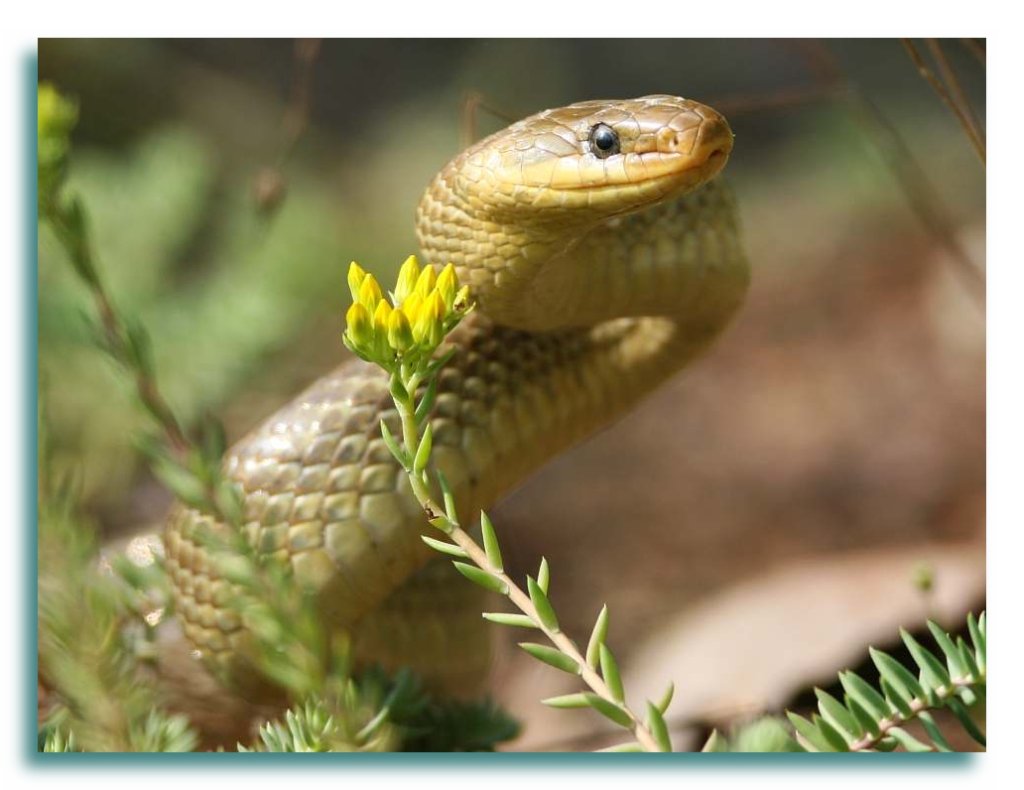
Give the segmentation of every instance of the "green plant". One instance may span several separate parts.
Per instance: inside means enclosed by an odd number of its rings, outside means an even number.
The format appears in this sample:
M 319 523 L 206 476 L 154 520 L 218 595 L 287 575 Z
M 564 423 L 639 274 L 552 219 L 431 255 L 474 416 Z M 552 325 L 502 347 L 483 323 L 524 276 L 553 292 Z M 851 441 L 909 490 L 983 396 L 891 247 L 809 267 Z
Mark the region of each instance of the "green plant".
M 158 386 L 150 336 L 142 323 L 129 317 L 112 301 L 98 267 L 82 197 L 66 188 L 67 161 L 77 108 L 49 85 L 39 88 L 40 216 L 52 228 L 80 282 L 87 287 L 100 320 L 96 332 L 104 352 L 132 377 L 137 398 L 155 430 L 136 442 L 156 475 L 177 497 L 225 526 L 202 535 L 234 593 L 229 603 L 243 621 L 255 645 L 253 659 L 259 672 L 286 692 L 292 704 L 282 720 L 264 724 L 257 749 L 280 751 L 398 749 L 405 734 L 412 749 L 423 740 L 423 725 L 415 712 L 427 711 L 452 727 L 446 745 L 459 749 L 487 749 L 515 734 L 514 723 L 487 702 L 454 708 L 431 700 L 407 673 L 387 682 L 380 672 L 358 679 L 351 671 L 347 636 L 326 631 L 310 593 L 295 581 L 290 569 L 258 553 L 242 534 L 240 500 L 236 487 L 223 476 L 220 463 L 226 446 L 223 427 L 214 419 L 204 421 L 194 435 L 185 429 Z M 159 618 L 149 618 L 156 608 L 166 613 L 172 604 L 167 580 L 159 560 L 143 568 L 117 555 L 110 561 L 119 578 L 99 573 L 91 531 L 76 520 L 69 487 L 52 485 L 52 452 L 41 453 L 40 536 L 40 669 L 58 699 L 41 735 L 42 751 L 176 751 L 193 749 L 198 739 L 185 718 L 160 713 L 155 695 L 139 674 Z M 41 416 L 40 437 L 49 436 Z
M 387 446 L 405 472 L 428 522 L 451 541 L 422 536 L 425 543 L 436 551 L 456 557 L 452 564 L 464 577 L 486 589 L 505 596 L 520 612 L 482 614 L 496 624 L 539 630 L 550 644 L 523 642 L 519 646 L 536 659 L 562 671 L 579 676 L 589 690 L 544 700 L 545 704 L 558 708 L 593 708 L 635 737 L 615 750 L 672 751 L 664 713 L 673 697 L 671 685 L 658 705 L 648 701 L 645 719 L 639 716 L 628 706 L 617 662 L 606 642 L 609 619 L 607 607 L 603 607 L 594 626 L 585 655 L 563 631 L 549 598 L 550 568 L 543 559 L 536 577 L 527 576 L 525 592 L 505 572 L 497 533 L 486 512 L 479 513 L 483 546 L 478 545 L 460 523 L 452 493 L 442 472 L 431 468 L 432 429 L 428 419 L 437 391 L 437 374 L 451 356 L 433 357 L 441 343 L 472 309 L 467 286 L 461 287 L 451 263 L 438 274 L 431 265 L 421 267 L 413 255 L 402 265 L 394 291 L 386 299 L 376 279 L 353 262 L 347 278 L 353 301 L 346 314 L 345 345 L 361 358 L 378 365 L 390 375 L 390 392 L 401 419 L 402 435 L 399 442 L 381 419 L 381 432 Z M 443 505 L 435 499 L 430 487 L 437 484 Z
M 39 557 L 39 672 L 54 697 L 46 712 L 42 751 L 188 751 L 195 747 L 198 738 L 184 717 L 163 712 L 159 696 L 146 681 L 138 647 L 138 636 L 152 631 L 135 589 L 97 563 L 95 543 L 76 506 L 73 484 L 50 475 L 49 444 L 45 419 L 40 419 Z M 148 575 L 140 568 L 135 578 L 148 586 Z
M 809 719 L 792 712 L 786 713 L 795 731 L 796 740 L 780 735 L 782 724 L 777 720 L 769 720 L 726 739 L 715 730 L 704 747 L 704 751 L 758 751 L 795 750 L 821 752 L 891 751 L 899 747 L 915 752 L 953 750 L 932 714 L 941 709 L 948 711 L 970 737 L 982 747 L 986 742 L 985 735 L 970 713 L 984 706 L 986 691 L 986 616 L 983 612 L 978 618 L 969 613 L 966 622 L 971 641 L 970 645 L 961 637 L 954 639 L 934 622 L 928 621 L 928 627 L 943 657 L 929 650 L 902 628 L 900 634 L 916 665 L 916 673 L 885 652 L 869 647 L 869 654 L 880 675 L 877 689 L 853 671 L 840 672 L 837 678 L 845 691 L 842 702 L 822 689 L 815 689 L 819 711 Z M 924 740 L 910 733 L 906 727 L 917 722 L 923 730 Z

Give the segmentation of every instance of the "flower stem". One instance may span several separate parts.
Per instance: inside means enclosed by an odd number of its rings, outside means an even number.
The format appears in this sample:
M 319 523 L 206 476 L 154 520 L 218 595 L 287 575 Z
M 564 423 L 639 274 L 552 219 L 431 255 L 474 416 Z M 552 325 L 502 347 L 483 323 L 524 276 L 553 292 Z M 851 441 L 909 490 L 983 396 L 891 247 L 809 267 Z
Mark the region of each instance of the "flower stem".
M 480 568 L 503 583 L 507 590 L 506 595 L 512 603 L 536 625 L 559 651 L 573 660 L 578 667 L 581 679 L 598 695 L 625 712 L 631 722 L 630 728 L 636 739 L 646 751 L 654 752 L 661 751 L 656 739 L 643 721 L 625 703 L 617 700 L 602 677 L 591 667 L 574 642 L 560 631 L 554 631 L 544 625 L 530 597 L 504 571 L 493 566 L 486 553 L 462 527 L 460 523 L 449 515 L 445 517 L 448 529 L 443 532 Z M 415 457 L 420 437 L 420 428 L 415 415 L 415 394 L 419 381 L 417 376 L 407 376 L 402 373 L 395 372 L 407 394 L 407 398 L 393 397 L 401 419 L 404 445 L 409 459 Z M 415 473 L 411 467 L 405 467 L 415 497 L 431 521 L 445 513 L 445 509 L 433 498 L 428 487 L 429 471 L 425 471 L 422 476 Z

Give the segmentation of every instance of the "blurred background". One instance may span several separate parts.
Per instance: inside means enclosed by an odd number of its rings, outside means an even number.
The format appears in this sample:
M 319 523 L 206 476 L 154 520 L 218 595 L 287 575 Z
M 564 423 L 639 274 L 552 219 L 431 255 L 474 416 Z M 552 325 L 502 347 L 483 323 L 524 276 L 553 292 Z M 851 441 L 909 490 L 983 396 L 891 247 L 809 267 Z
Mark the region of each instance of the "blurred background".
M 754 279 L 747 305 L 714 349 L 614 426 L 546 466 L 497 509 L 511 566 L 525 573 L 545 554 L 555 570 L 554 600 L 567 631 L 584 635 L 603 601 L 613 611 L 612 640 L 634 694 L 656 695 L 670 677 L 677 685 L 676 724 L 694 731 L 799 702 L 806 689 L 860 659 L 868 642 L 886 647 L 899 626 L 933 616 L 954 625 L 984 601 L 985 430 L 985 173 L 960 125 L 919 74 L 899 41 L 696 40 L 175 40 L 48 40 L 39 41 L 39 74 L 81 102 L 70 180 L 90 209 L 101 266 L 115 300 L 149 326 L 162 387 L 186 423 L 214 412 L 235 440 L 347 355 L 340 341 L 347 264 L 354 259 L 386 279 L 415 247 L 412 218 L 421 190 L 463 143 L 538 110 L 586 99 L 672 93 L 708 102 L 729 117 L 737 140 L 726 175 L 737 194 Z M 171 498 L 149 475 L 133 443 L 146 421 L 134 406 L 129 383 L 96 347 L 87 328 L 92 306 L 45 228 L 40 227 L 39 373 L 60 466 L 81 478 L 85 505 L 106 540 L 159 526 Z M 495 667 L 496 693 L 528 726 L 516 748 L 588 748 L 598 735 L 590 718 L 543 709 L 536 700 L 562 690 L 555 672 L 501 653 Z M 985 117 L 984 45 L 953 40 L 941 44 L 975 112 Z

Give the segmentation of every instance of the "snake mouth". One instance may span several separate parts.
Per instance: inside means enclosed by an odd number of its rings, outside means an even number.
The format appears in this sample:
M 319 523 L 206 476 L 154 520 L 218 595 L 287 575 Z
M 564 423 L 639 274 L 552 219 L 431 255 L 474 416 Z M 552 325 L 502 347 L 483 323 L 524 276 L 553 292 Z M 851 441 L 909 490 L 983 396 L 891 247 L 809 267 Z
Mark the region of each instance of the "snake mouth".
M 611 203 L 621 201 L 625 204 L 645 203 L 654 198 L 661 198 L 681 194 L 699 188 L 716 176 L 726 166 L 731 150 L 731 137 L 729 142 L 708 146 L 701 146 L 702 151 L 689 153 L 657 152 L 624 155 L 634 176 L 601 184 L 578 183 L 562 186 L 552 191 L 571 194 L 586 194 L 588 206 L 594 207 L 606 202 Z

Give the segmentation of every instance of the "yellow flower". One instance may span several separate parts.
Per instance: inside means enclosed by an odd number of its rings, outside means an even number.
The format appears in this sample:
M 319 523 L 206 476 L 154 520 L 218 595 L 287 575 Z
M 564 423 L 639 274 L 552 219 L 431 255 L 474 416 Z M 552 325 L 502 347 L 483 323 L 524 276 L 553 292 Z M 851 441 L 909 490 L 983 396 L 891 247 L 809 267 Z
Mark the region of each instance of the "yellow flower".
M 427 265 L 422 270 L 416 282 L 415 289 L 415 293 L 419 294 L 421 298 L 426 299 L 435 286 L 436 280 L 436 273 L 432 265 Z
M 381 299 L 377 305 L 373 315 L 373 329 L 376 334 L 386 334 L 388 325 L 388 319 L 393 309 L 386 299 Z
M 400 269 L 396 286 L 394 293 L 395 306 L 401 306 L 405 300 L 412 292 L 420 275 L 420 268 L 416 256 L 410 255 L 403 264 Z
M 383 297 L 381 289 L 375 278 L 372 274 L 367 274 L 362 281 L 359 290 L 357 299 L 367 310 L 371 315 L 376 309 L 378 304 Z
M 366 272 L 355 261 L 351 261 L 348 272 L 347 279 L 353 301 L 358 301 L 360 288 L 361 285 L 366 276 Z
M 432 290 L 420 308 L 418 316 L 413 326 L 413 333 L 417 342 L 432 348 L 439 345 L 444 336 L 443 328 L 446 311 L 444 300 L 436 290 Z
M 401 307 L 410 323 L 414 325 L 416 323 L 423 301 L 422 297 L 414 291 L 402 302 Z
M 374 335 L 371 317 L 366 308 L 359 302 L 354 302 L 349 308 L 346 314 L 347 333 L 350 341 L 357 348 L 365 353 L 371 350 L 373 346 Z
M 402 308 L 396 308 L 390 314 L 388 319 L 387 336 L 389 345 L 399 352 L 404 352 L 413 346 L 415 339 L 408 319 Z
M 389 302 L 376 279 L 353 261 L 348 270 L 348 283 L 354 301 L 346 315 L 347 327 L 344 340 L 356 353 L 393 373 L 400 365 L 413 364 L 412 370 L 428 364 L 433 352 L 470 309 L 468 287 L 460 287 L 455 267 L 449 263 L 438 276 L 433 265 L 420 266 L 415 256 L 409 256 L 400 269 L 395 289 Z
M 453 308 L 458 282 L 458 278 L 453 264 L 448 263 L 437 278 L 436 288 L 443 298 L 447 311 Z

